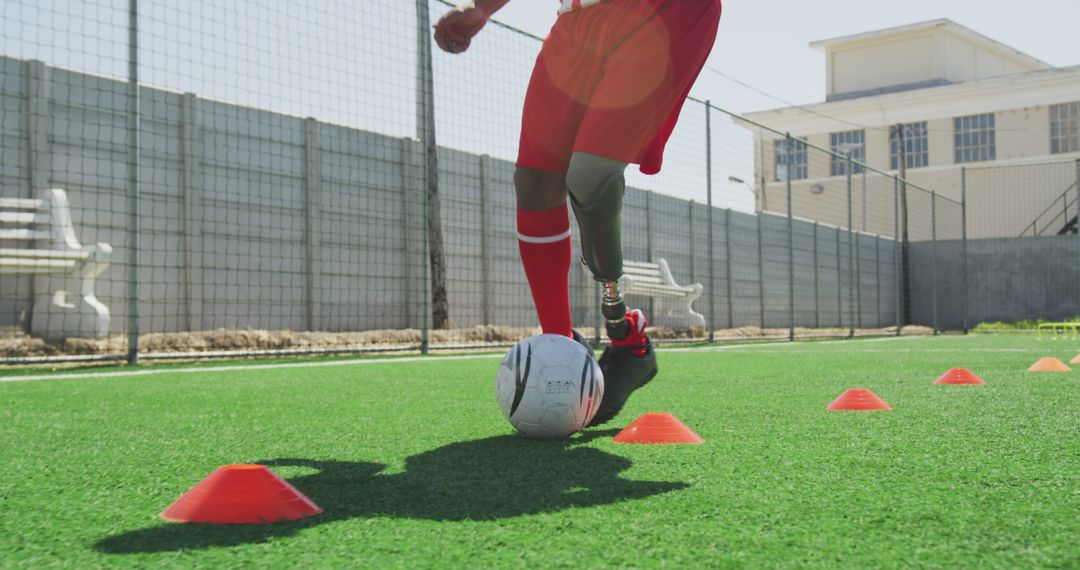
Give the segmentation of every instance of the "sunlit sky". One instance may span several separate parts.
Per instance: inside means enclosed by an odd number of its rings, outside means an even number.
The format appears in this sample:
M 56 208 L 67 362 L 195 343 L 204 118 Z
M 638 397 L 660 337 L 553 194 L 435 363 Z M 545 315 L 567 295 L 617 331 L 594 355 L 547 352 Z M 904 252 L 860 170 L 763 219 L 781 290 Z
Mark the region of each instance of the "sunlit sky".
M 201 97 L 400 137 L 415 136 L 417 72 L 416 11 L 409 0 L 184 0 L 139 0 L 139 73 L 142 84 Z M 907 0 L 900 2 L 837 0 L 755 2 L 728 0 L 713 53 L 692 94 L 736 113 L 823 101 L 825 66 L 824 55 L 807 46 L 813 41 L 946 17 L 1055 66 L 1080 65 L 1080 1 L 1036 0 L 1008 4 L 991 0 Z M 515 158 L 521 103 L 539 41 L 491 25 L 477 38 L 468 53 L 454 56 L 438 52 L 434 55 L 437 138 L 440 145 L 506 160 Z M 128 0 L 0 0 L 0 54 L 122 79 L 127 76 Z M 669 145 L 663 174 L 651 178 L 631 173 L 632 185 L 702 202 L 706 200 L 705 118 L 702 105 L 688 104 Z M 752 191 L 728 178 L 754 179 L 751 134 L 716 112 L 712 127 L 713 179 L 717 205 L 753 210 Z M 509 25 L 543 37 L 556 19 L 557 0 L 512 0 L 496 17 Z M 428 0 L 433 21 L 448 8 L 436 0 Z M 753 87 L 737 85 L 723 73 Z
M 825 61 L 822 53 L 807 46 L 814 41 L 941 18 L 947 18 L 1055 66 L 1063 67 L 1080 64 L 1080 2 L 1073 0 L 1027 0 L 1023 2 L 1005 2 L 1001 0 L 914 0 L 892 1 L 852 0 L 774 1 L 727 0 L 718 38 L 708 65 L 779 98 L 799 104 L 821 102 L 825 94 Z M 787 106 L 778 101 L 751 91 L 715 74 L 705 72 L 693 93 L 739 113 Z M 543 36 L 555 20 L 557 0 L 513 0 L 496 16 L 510 24 Z

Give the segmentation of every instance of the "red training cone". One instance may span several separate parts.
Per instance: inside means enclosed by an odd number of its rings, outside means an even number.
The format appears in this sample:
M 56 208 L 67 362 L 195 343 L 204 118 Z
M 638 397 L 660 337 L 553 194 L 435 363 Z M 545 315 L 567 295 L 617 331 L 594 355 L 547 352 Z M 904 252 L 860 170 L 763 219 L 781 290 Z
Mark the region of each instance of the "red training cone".
M 1056 358 L 1050 357 L 1040 359 L 1027 370 L 1033 372 L 1068 372 L 1072 370 L 1069 367 Z
M 984 381 L 969 370 L 965 368 L 953 368 L 938 378 L 934 383 L 940 385 L 985 385 Z
M 829 405 L 826 409 L 832 411 L 886 411 L 892 409 L 889 405 L 878 397 L 868 389 L 849 389 Z
M 1077 356 L 1073 358 L 1070 362 L 1070 364 L 1080 364 L 1080 354 L 1077 355 Z
M 614 437 L 612 441 L 618 443 L 656 444 L 702 444 L 705 440 L 671 414 L 661 413 L 645 413 Z
M 219 468 L 182 496 L 160 515 L 162 519 L 178 522 L 229 524 L 256 524 L 299 519 L 323 512 L 320 508 L 286 481 L 262 465 L 226 465 Z

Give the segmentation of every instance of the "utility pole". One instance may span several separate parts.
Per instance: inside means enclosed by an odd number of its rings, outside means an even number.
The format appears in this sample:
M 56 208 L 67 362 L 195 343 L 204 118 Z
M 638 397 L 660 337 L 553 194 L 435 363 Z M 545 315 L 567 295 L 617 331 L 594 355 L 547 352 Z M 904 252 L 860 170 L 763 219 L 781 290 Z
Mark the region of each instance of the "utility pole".
M 417 61 L 417 84 L 420 92 L 416 100 L 417 138 L 423 144 L 425 153 L 424 174 L 425 195 L 423 205 L 427 243 L 428 262 L 425 266 L 425 303 L 430 303 L 424 311 L 421 349 L 426 355 L 429 342 L 427 320 L 430 316 L 432 329 L 449 329 L 449 305 L 446 281 L 447 272 L 440 209 L 438 156 L 435 132 L 435 114 L 433 68 L 431 46 L 432 37 L 428 4 L 426 0 L 417 0 L 417 45 L 419 57 Z M 430 269 L 430 283 L 426 280 Z

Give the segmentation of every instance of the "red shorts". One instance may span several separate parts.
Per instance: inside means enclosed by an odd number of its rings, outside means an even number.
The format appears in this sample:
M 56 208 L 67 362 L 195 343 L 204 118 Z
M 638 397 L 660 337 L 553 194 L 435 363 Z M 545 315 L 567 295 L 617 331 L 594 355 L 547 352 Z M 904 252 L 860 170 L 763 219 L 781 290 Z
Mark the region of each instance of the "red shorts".
M 573 152 L 584 152 L 640 165 L 641 172 L 652 175 L 660 171 L 664 147 L 674 128 L 685 99 L 705 63 L 715 40 L 721 9 L 721 0 L 610 0 L 594 6 L 559 15 L 537 58 L 525 99 L 517 166 L 565 174 Z

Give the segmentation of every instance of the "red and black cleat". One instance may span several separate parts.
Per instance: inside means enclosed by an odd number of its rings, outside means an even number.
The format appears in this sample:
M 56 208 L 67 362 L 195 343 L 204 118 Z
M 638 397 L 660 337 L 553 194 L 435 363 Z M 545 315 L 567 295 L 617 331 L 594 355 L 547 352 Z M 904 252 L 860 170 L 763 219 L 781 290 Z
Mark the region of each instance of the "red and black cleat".
M 596 426 L 607 422 L 614 418 L 622 409 L 632 392 L 645 385 L 657 375 L 658 368 L 652 343 L 644 334 L 646 322 L 644 315 L 638 310 L 626 312 L 626 319 L 630 326 L 630 334 L 624 339 L 612 339 L 612 344 L 606 348 L 598 362 L 604 376 L 605 392 L 600 407 L 589 426 Z

